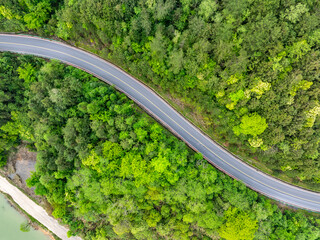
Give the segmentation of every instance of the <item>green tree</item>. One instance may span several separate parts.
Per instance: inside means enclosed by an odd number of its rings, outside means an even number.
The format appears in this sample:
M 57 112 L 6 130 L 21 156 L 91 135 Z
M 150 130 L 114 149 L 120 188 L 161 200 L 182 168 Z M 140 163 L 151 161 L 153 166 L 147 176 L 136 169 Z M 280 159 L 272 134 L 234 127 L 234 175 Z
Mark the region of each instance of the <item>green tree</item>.
M 43 25 L 49 18 L 50 15 L 48 14 L 50 13 L 52 9 L 50 3 L 47 1 L 41 1 L 36 5 L 28 4 L 29 10 L 30 11 L 28 14 L 24 15 L 24 21 L 26 22 L 26 26 L 30 29 L 37 29 Z
M 202 1 L 199 7 L 199 14 L 203 16 L 205 19 L 209 19 L 217 9 L 218 7 L 217 3 L 213 0 L 205 0 L 203 1 Z
M 238 211 L 236 208 L 229 208 L 225 213 L 224 217 L 225 221 L 225 223 L 220 227 L 218 231 L 220 236 L 225 239 L 228 240 L 250 240 L 254 239 L 254 235 L 258 228 L 258 225 L 256 220 L 252 220 L 248 214 L 247 213 Z
M 255 136 L 259 135 L 264 132 L 268 125 L 266 122 L 266 119 L 262 117 L 257 113 L 251 113 L 253 114 L 246 115 L 241 118 L 241 123 L 239 126 L 235 126 L 233 129 L 233 130 L 237 135 L 242 134 Z
M 30 230 L 31 225 L 30 225 L 29 221 L 26 221 L 22 223 L 21 222 L 20 229 L 22 232 L 29 232 Z

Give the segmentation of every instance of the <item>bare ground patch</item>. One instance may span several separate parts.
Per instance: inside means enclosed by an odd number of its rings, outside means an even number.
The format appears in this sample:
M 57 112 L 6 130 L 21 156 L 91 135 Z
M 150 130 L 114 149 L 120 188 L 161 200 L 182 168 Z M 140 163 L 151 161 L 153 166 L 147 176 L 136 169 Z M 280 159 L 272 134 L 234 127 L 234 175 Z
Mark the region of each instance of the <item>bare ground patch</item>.
M 16 152 L 9 157 L 7 164 L 3 169 L 3 173 L 6 177 L 11 179 L 16 186 L 21 189 L 29 196 L 50 213 L 52 212 L 52 208 L 50 204 L 46 200 L 44 197 L 39 196 L 34 193 L 34 188 L 29 188 L 26 184 L 26 180 L 30 177 L 32 172 L 35 171 L 36 157 L 37 153 L 29 151 L 25 144 L 21 144 L 18 148 Z

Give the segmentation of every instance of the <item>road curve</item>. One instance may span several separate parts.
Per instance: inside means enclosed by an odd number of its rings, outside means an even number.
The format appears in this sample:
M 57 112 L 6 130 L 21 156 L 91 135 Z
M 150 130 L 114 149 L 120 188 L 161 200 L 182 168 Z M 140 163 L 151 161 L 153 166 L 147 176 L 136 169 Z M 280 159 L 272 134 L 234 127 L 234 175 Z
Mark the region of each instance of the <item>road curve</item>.
M 175 134 L 185 141 L 191 147 L 202 154 L 208 161 L 219 169 L 236 179 L 241 181 L 252 189 L 271 198 L 292 206 L 316 212 L 320 212 L 320 193 L 313 192 L 288 184 L 263 173 L 243 162 L 227 151 L 205 135 L 198 129 L 171 107 L 153 91 L 140 82 L 117 67 L 94 55 L 68 45 L 55 41 L 23 35 L 0 34 L 0 51 L 8 51 L 18 53 L 34 55 L 52 59 L 56 59 L 79 68 L 114 86 L 119 90 L 123 92 L 137 103 L 150 114 Z

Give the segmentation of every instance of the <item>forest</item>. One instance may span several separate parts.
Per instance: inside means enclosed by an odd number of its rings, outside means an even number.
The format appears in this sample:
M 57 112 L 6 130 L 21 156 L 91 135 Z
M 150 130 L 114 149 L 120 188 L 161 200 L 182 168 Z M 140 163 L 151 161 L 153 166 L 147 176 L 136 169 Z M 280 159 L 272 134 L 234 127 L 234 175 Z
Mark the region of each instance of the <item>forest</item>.
M 320 238 L 320 218 L 316 215 L 300 211 L 279 207 L 270 200 L 260 195 L 211 166 L 200 154 L 193 151 L 145 113 L 123 94 L 79 69 L 64 65 L 54 60 L 48 61 L 30 56 L 0 53 L 0 148 L 1 156 L 7 156 L 17 146 L 24 140 L 30 150 L 37 152 L 36 170 L 27 181 L 28 187 L 35 187 L 35 193 L 46 197 L 53 208 L 52 215 L 70 226 L 69 236 L 77 234 L 88 240 L 119 239 L 205 239 L 248 240 L 252 239 L 315 240 Z M 5 157 L 0 162 L 5 165 Z
M 145 1 L 129 0 L 82 0 L 2 0 L 0 7 L 0 32 L 26 32 L 48 37 L 58 38 L 89 50 L 117 64 L 164 95 L 168 94 L 183 104 L 184 113 L 214 139 L 225 146 L 234 153 L 247 159 L 261 169 L 290 182 L 314 189 L 319 190 L 320 175 L 318 159 L 320 138 L 319 127 L 320 104 L 318 98 L 320 91 L 319 80 L 320 2 L 315 0 L 302 1 L 294 0 L 259 0 L 255 1 L 249 0 L 149 0 Z
M 214 139 L 245 159 L 254 159 L 262 169 L 275 176 L 285 176 L 287 180 L 320 191 L 319 149 L 320 139 L 320 105 L 318 97 L 320 90 L 320 50 L 320 1 L 272 0 L 145 0 L 2 0 L 0 4 L 0 32 L 28 33 L 62 40 L 93 52 L 118 65 L 162 94 L 166 94 L 184 105 L 184 113 Z M 87 239 L 214 239 L 221 238 L 229 240 L 246 239 L 320 239 L 320 220 L 317 216 L 279 206 L 217 170 L 148 116 L 124 95 L 80 70 L 52 61 L 46 61 L 38 58 L 1 53 L 0 60 L 0 166 L 6 165 L 6 158 L 22 141 L 27 142 L 30 150 L 38 152 L 36 170 L 27 184 L 35 189 L 36 193 L 46 197 L 55 210 L 51 214 L 70 226 L 70 235 L 77 234 Z

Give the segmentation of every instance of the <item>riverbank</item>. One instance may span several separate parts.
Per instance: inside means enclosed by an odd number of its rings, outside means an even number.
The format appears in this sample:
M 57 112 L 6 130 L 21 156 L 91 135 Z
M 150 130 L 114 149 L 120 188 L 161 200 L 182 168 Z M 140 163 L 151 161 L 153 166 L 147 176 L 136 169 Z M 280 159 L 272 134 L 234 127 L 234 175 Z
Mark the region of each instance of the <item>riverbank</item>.
M 11 184 L 8 180 L 1 176 L 0 177 L 0 191 L 5 193 L 9 195 L 15 203 L 21 207 L 25 212 L 38 221 L 48 229 L 60 238 L 64 240 L 70 239 L 71 240 L 81 240 L 81 237 L 72 237 L 68 238 L 67 234 L 68 230 L 67 228 L 59 224 L 57 220 L 50 216 L 48 214 L 44 209 L 29 198 L 21 191 L 16 187 Z
M 13 200 L 11 196 L 1 191 L 0 192 L 0 196 L 3 196 L 10 206 L 19 214 L 28 220 L 28 223 L 34 230 L 42 232 L 45 235 L 50 239 L 53 240 L 57 240 L 61 239 L 59 238 L 47 229 L 39 222 L 27 213 Z
M 1 235 L 0 239 L 9 240 L 23 239 L 24 240 L 55 240 L 49 232 L 39 228 L 36 222 L 32 222 L 32 218 L 31 218 L 26 214 L 18 207 L 15 204 L 6 194 L 0 193 L 0 227 Z M 22 231 L 21 228 L 22 225 L 26 226 L 26 231 Z
M 79 240 L 82 238 L 76 237 L 67 238 L 68 229 L 64 226 L 60 225 L 58 221 L 49 215 L 52 211 L 51 207 L 44 197 L 37 196 L 34 191 L 26 186 L 26 180 L 31 174 L 31 172 L 35 170 L 36 153 L 29 151 L 24 144 L 23 144 L 18 147 L 16 152 L 9 157 L 7 164 L 0 172 L 0 191 L 5 194 L 12 206 L 16 208 L 17 211 L 29 218 L 33 222 L 32 227 L 37 228 L 41 231 L 50 236 L 51 239 L 75 239 Z

